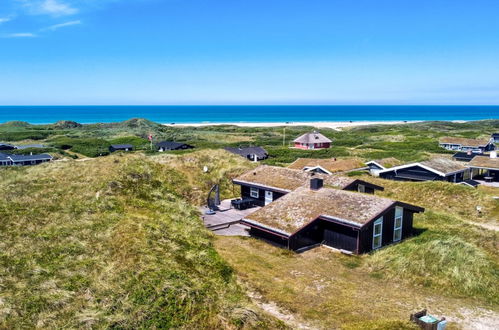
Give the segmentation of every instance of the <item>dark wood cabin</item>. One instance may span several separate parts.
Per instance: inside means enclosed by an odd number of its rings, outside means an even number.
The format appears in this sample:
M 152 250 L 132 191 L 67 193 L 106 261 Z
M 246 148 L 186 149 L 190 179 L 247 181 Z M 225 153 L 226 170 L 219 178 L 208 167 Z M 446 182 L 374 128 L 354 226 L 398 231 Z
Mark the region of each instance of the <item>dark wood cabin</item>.
M 4 143 L 0 143 L 0 150 L 4 151 L 8 150 L 12 150 L 16 149 L 16 146 Z
M 313 247 L 319 245 L 324 245 L 350 253 L 359 254 L 369 252 L 390 244 L 399 242 L 413 234 L 413 213 L 424 212 L 424 208 L 376 196 L 329 188 L 321 188 L 311 183 L 311 187 L 301 187 L 270 204 L 245 217 L 241 222 L 250 228 L 250 235 L 266 240 L 285 248 L 296 251 Z
M 465 162 L 469 162 L 478 155 L 478 154 L 470 152 L 457 152 L 452 156 L 454 160 L 459 161 Z
M 114 144 L 109 147 L 109 151 L 111 152 L 122 151 L 126 152 L 131 151 L 133 151 L 133 145 L 129 144 Z
M 181 150 L 192 149 L 195 147 L 188 144 L 179 142 L 171 141 L 163 141 L 155 144 L 158 151 L 161 152 L 175 150 Z
M 53 157 L 47 154 L 39 154 L 35 155 L 6 155 L 9 160 L 10 158 L 10 164 L 6 165 L 21 166 L 35 165 L 50 161 L 54 158 Z
M 379 177 L 392 180 L 403 181 L 445 181 L 457 183 L 470 179 L 470 169 L 459 162 L 444 158 L 436 158 L 431 160 L 417 163 L 414 163 L 393 167 L 389 169 L 382 170 L 378 172 Z
M 249 160 L 254 161 L 260 161 L 264 160 L 268 158 L 268 152 L 262 147 L 256 146 L 254 147 L 228 147 L 224 148 L 225 150 L 229 152 L 243 157 Z
M 8 156 L 8 155 L 0 153 L 0 166 L 10 166 L 12 165 L 12 161 Z
M 482 153 L 490 151 L 495 150 L 494 140 L 493 138 L 479 139 L 473 139 L 457 137 L 443 137 L 439 139 L 439 146 L 448 150 L 452 150 L 465 152 L 469 151 L 473 153 Z
M 367 182 L 363 180 L 335 175 L 324 175 L 287 168 L 272 166 L 262 165 L 234 179 L 233 183 L 240 186 L 242 199 L 254 199 L 255 206 L 265 206 L 298 188 L 309 184 L 311 179 L 316 178 L 320 178 L 325 186 L 345 190 L 372 194 L 376 191 L 384 190 L 383 187 Z

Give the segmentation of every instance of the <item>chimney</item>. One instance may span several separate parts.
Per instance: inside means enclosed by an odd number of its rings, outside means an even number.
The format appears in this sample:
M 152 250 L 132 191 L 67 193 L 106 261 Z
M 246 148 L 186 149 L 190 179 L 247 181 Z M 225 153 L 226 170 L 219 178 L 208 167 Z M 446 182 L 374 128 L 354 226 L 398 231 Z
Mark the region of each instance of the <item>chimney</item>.
M 497 151 L 491 151 L 490 154 L 490 158 L 493 159 L 497 158 Z
M 316 191 L 322 188 L 323 186 L 323 180 L 319 178 L 314 178 L 310 180 L 310 189 Z

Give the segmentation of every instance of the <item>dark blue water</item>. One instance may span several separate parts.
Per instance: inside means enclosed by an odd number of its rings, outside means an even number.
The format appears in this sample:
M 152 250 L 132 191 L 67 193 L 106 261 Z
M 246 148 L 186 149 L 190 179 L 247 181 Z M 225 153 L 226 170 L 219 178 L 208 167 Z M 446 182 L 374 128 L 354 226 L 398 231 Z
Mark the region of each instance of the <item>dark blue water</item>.
M 205 123 L 270 122 L 302 122 L 325 121 L 374 121 L 427 120 L 466 120 L 499 119 L 499 106 L 0 106 L 0 123 L 14 120 L 25 121 L 38 124 L 51 123 L 61 120 L 71 120 L 81 123 L 116 122 L 134 118 L 146 118 L 153 121 L 163 123 Z

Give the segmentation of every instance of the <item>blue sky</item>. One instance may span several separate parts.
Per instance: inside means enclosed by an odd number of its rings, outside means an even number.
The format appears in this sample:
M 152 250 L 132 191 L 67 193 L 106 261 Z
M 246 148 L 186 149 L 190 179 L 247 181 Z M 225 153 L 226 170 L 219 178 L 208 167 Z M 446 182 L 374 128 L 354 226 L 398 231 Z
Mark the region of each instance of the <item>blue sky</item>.
M 499 104 L 499 0 L 342 0 L 19 0 L 0 0 L 0 105 L 113 104 Z

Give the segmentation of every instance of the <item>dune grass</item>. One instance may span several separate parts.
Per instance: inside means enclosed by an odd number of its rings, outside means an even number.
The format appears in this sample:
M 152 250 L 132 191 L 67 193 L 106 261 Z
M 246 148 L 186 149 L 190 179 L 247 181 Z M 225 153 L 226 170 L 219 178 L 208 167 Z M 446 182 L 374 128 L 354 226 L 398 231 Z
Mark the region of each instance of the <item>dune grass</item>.
M 283 326 L 254 308 L 235 282 L 232 270 L 213 248 L 213 235 L 204 229 L 196 209 L 182 197 L 182 184 L 190 185 L 180 172 L 154 161 L 133 155 L 122 155 L 81 162 L 55 162 L 33 167 L 0 169 L 0 328 L 77 328 L 84 327 L 107 328 L 229 328 L 278 327 Z

